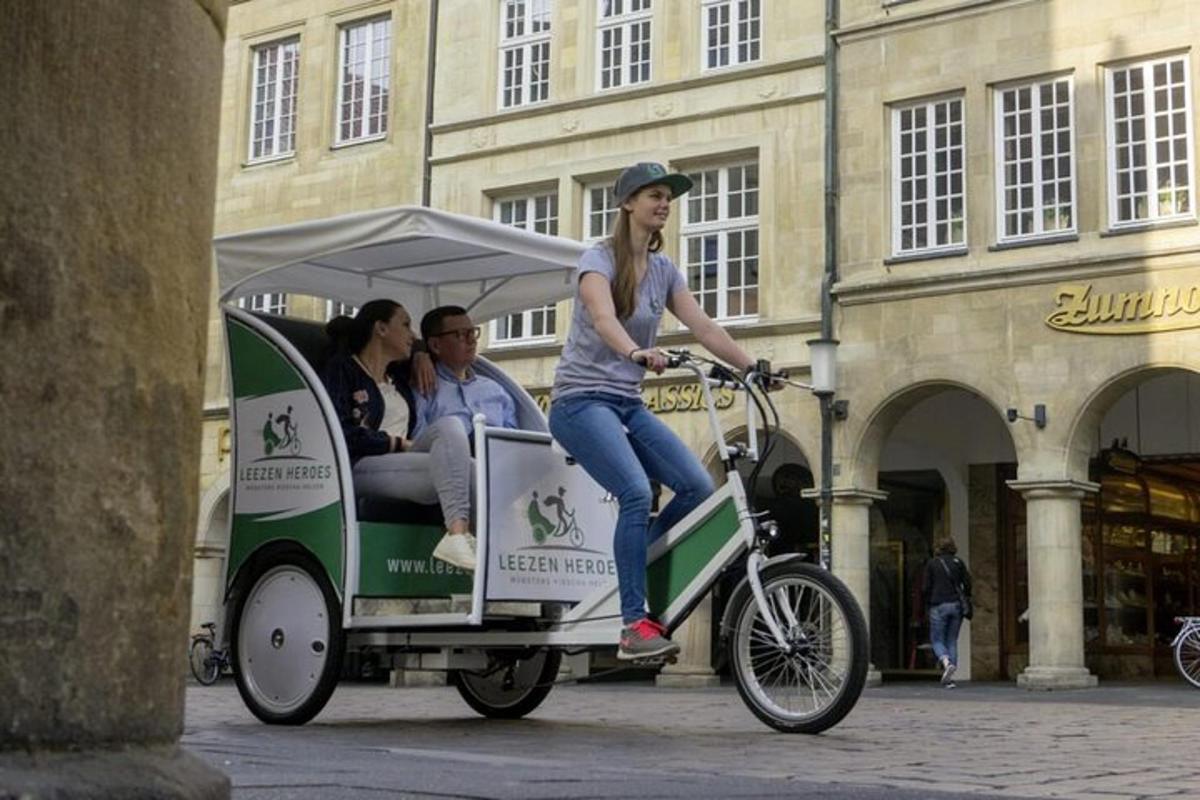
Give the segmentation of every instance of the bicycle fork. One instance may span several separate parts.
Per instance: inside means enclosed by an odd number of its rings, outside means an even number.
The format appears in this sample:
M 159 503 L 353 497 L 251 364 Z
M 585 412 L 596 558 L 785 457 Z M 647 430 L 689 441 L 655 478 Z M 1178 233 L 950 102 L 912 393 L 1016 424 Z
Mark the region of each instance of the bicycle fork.
M 794 650 L 794 646 L 785 633 L 776 617 L 774 609 L 776 605 L 782 610 L 787 631 L 794 636 L 803 636 L 789 603 L 785 602 L 774 604 L 769 602 L 763 589 L 759 573 L 764 559 L 761 549 L 754 547 L 747 558 L 747 577 L 751 590 L 764 621 L 780 650 L 789 653 Z

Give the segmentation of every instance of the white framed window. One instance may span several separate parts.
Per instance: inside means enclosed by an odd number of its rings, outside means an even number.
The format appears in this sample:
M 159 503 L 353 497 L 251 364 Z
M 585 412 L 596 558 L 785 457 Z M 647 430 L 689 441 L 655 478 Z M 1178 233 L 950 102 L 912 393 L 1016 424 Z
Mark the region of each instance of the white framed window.
M 651 76 L 651 28 L 652 0 L 597 0 L 598 17 L 597 36 L 597 90 L 603 90 L 650 81 Z
M 1191 196 L 1193 149 L 1188 55 L 1179 55 L 1110 68 L 1106 77 L 1107 108 L 1109 117 L 1108 170 L 1109 221 L 1112 228 L 1185 218 L 1195 218 L 1195 208 Z
M 556 191 L 530 196 L 499 199 L 494 206 L 494 219 L 503 224 L 549 235 L 558 235 L 558 199 Z M 551 341 L 555 337 L 556 305 L 551 304 L 526 310 L 492 321 L 490 343 L 497 345 Z
M 352 317 L 356 315 L 359 307 L 333 300 L 326 300 L 325 318 L 327 322 L 339 316 L 347 316 Z
M 287 306 L 286 293 L 266 293 L 240 298 L 239 306 L 250 311 L 280 316 L 287 315 Z
M 997 239 L 1002 242 L 1073 232 L 1076 228 L 1073 82 L 1068 76 L 998 88 L 995 93 L 995 119 L 997 187 Z
M 951 97 L 917 103 L 893 108 L 892 212 L 893 252 L 898 255 L 913 253 L 962 250 L 966 247 L 966 223 L 964 109 L 962 97 Z
M 757 162 L 701 169 L 687 172 L 695 185 L 684 198 L 681 231 L 681 251 L 689 288 L 709 317 L 721 320 L 753 319 L 758 315 L 758 292 L 759 236 L 758 223 L 759 187 Z
M 500 108 L 510 108 L 546 101 L 549 97 L 550 38 L 551 28 L 551 0 L 500 0 L 501 6 L 499 69 L 500 80 L 499 93 Z
M 759 61 L 761 57 L 762 0 L 704 0 L 702 10 L 702 37 L 703 69 L 714 69 Z
M 392 39 L 391 18 L 385 16 L 346 25 L 340 28 L 338 103 L 338 109 L 335 142 L 340 145 L 379 139 L 387 135 L 390 103 L 390 70 Z
M 584 228 L 582 240 L 586 243 L 594 243 L 610 236 L 618 208 L 612 182 L 602 184 L 598 183 L 585 186 L 584 193 Z
M 248 152 L 250 162 L 291 156 L 295 149 L 296 111 L 300 41 L 297 36 L 253 47 L 253 62 L 250 135 Z

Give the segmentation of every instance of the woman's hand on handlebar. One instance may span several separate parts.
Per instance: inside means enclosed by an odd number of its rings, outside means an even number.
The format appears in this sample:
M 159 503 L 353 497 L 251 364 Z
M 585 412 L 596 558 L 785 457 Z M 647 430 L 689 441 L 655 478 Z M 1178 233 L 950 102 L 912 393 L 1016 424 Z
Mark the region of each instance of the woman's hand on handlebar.
M 630 359 L 636 363 L 640 364 L 657 374 L 661 374 L 667 368 L 669 355 L 657 348 L 645 348 L 635 350 L 630 353 Z

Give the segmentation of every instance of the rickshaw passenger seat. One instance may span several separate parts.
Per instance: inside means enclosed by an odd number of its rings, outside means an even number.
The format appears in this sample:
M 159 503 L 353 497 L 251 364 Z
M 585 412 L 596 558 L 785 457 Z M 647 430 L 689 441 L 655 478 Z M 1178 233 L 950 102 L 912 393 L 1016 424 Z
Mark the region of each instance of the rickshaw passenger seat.
M 324 329 L 324 324 L 312 321 L 266 314 L 259 312 L 251 312 L 253 316 L 276 330 L 296 348 L 319 376 L 324 370 L 325 365 L 332 353 L 332 344 Z

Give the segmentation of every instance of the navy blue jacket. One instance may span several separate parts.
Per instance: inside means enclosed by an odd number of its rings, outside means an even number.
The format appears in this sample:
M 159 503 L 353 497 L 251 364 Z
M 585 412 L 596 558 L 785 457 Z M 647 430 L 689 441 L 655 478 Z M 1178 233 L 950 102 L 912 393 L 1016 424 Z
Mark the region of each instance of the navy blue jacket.
M 363 457 L 387 454 L 390 450 L 390 440 L 388 434 L 379 430 L 384 410 L 383 397 L 372 378 L 348 355 L 334 355 L 327 364 L 322 377 L 340 423 L 352 463 Z M 416 419 L 414 396 L 409 383 L 408 362 L 393 362 L 387 368 L 387 376 L 408 404 L 409 414 L 407 438 L 411 438 Z

